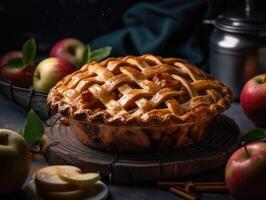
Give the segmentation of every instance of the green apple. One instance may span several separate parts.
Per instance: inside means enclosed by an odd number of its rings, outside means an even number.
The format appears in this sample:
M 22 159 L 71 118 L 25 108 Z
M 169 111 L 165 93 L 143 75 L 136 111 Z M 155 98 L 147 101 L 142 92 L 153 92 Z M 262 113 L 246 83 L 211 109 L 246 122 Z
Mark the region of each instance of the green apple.
M 19 191 L 24 183 L 30 171 L 31 167 L 31 155 L 29 147 L 23 137 L 17 132 L 6 129 L 0 129 L 0 194 L 8 194 Z
M 101 175 L 100 177 L 99 173 L 81 173 L 81 170 L 77 168 L 74 168 L 70 166 L 64 166 L 58 168 L 58 176 L 63 180 L 76 185 L 84 186 L 92 184 L 97 182 L 97 181 L 101 179 Z
M 40 62 L 37 67 L 34 73 L 33 82 L 33 88 L 36 90 L 48 93 L 49 91 L 56 83 L 62 79 L 67 75 L 75 71 L 75 68 L 71 63 L 64 59 L 60 58 L 52 57 L 53 58 L 48 58 Z

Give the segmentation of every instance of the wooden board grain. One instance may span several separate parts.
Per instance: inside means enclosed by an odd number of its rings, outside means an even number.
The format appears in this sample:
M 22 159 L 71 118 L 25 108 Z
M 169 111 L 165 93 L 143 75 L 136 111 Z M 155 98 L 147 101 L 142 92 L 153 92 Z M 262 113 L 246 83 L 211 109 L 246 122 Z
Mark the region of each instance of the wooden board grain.
M 49 121 L 42 148 L 44 155 L 50 164 L 71 164 L 79 167 L 85 171 L 99 171 L 104 176 L 108 176 L 113 182 L 136 182 L 156 180 L 172 178 L 189 175 L 217 168 L 225 164 L 228 158 L 237 146 L 239 137 L 239 129 L 233 120 L 224 115 L 221 115 L 216 117 L 208 129 L 205 137 L 203 141 L 199 143 L 194 143 L 176 152 L 162 152 L 144 153 L 114 154 L 95 150 L 82 144 L 77 140 L 70 127 L 55 122 L 55 117 Z

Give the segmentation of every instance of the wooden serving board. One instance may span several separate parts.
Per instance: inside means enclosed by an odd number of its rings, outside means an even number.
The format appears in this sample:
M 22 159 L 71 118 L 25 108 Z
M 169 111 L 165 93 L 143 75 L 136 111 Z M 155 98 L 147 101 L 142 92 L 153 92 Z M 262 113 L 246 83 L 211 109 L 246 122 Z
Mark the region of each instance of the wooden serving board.
M 42 146 L 42 150 L 46 158 L 50 164 L 71 164 L 79 167 L 84 171 L 91 171 L 100 172 L 104 176 L 108 176 L 111 181 L 116 182 L 135 182 L 156 180 L 173 178 L 177 177 L 190 175 L 210 170 L 224 165 L 231 154 L 237 146 L 240 133 L 239 128 L 233 120 L 224 115 L 218 115 L 213 121 L 207 131 L 205 139 L 199 143 L 194 143 L 189 146 L 182 149 L 177 152 L 165 152 L 143 153 L 119 154 L 113 154 L 92 149 L 82 144 L 77 140 L 70 127 L 55 122 L 56 116 L 47 121 L 48 125 L 46 133 L 44 137 L 44 142 Z

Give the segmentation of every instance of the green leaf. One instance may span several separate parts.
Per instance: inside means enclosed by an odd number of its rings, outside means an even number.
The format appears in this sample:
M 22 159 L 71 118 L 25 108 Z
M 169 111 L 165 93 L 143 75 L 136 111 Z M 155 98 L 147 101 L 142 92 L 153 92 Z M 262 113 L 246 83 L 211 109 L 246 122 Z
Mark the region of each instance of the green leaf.
M 11 68 L 23 68 L 25 65 L 22 59 L 23 58 L 14 58 L 10 60 L 5 64 L 6 67 Z
M 246 143 L 250 143 L 256 141 L 266 141 L 266 129 L 261 128 L 257 128 L 255 129 L 254 129 L 250 131 L 249 131 L 241 138 L 241 142 L 245 141 Z
M 100 48 L 95 50 L 91 52 L 91 60 L 101 61 L 103 59 L 109 56 L 112 50 L 112 47 L 108 46 L 106 47 Z
M 83 55 L 83 64 L 89 63 L 91 60 L 91 49 L 89 44 L 88 43 L 84 50 Z
M 41 139 L 42 136 L 44 132 L 44 126 L 41 120 L 37 114 L 32 110 L 30 110 L 28 114 L 25 126 L 22 130 L 22 135 L 25 139 L 28 144 L 33 144 Z
M 22 58 L 25 65 L 30 63 L 35 60 L 34 59 L 36 54 L 36 44 L 34 39 L 32 38 L 28 40 L 24 43 L 22 53 L 23 51 L 23 58 Z

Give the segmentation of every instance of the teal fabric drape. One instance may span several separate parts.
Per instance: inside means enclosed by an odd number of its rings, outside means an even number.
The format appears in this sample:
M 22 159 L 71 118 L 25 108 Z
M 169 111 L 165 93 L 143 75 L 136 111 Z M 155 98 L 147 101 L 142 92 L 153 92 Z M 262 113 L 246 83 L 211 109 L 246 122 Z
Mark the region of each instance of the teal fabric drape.
M 181 57 L 189 60 L 189 62 L 199 65 L 204 69 L 204 52 L 202 52 L 201 46 L 207 45 L 208 41 L 202 40 L 203 28 L 204 30 L 203 20 L 210 15 L 211 9 L 210 10 L 211 4 L 206 0 L 166 0 L 155 3 L 141 3 L 137 4 L 131 8 L 125 13 L 123 18 L 125 26 L 123 29 L 117 30 L 99 37 L 92 41 L 92 46 L 96 48 L 107 45 L 113 46 L 112 56 L 122 56 L 130 54 L 138 55 L 146 53 L 151 53 L 162 56 L 170 56 Z

